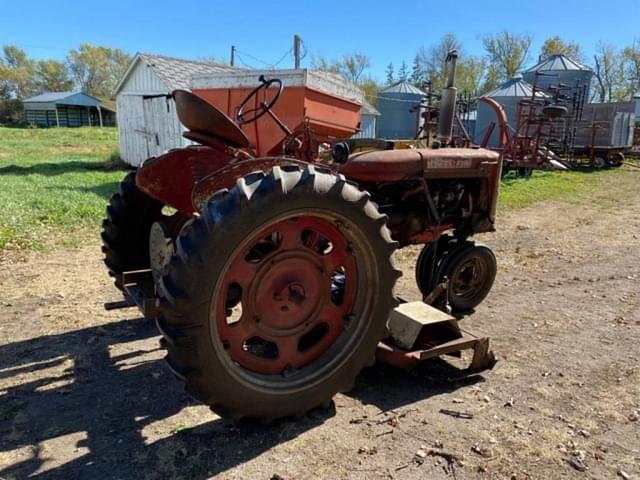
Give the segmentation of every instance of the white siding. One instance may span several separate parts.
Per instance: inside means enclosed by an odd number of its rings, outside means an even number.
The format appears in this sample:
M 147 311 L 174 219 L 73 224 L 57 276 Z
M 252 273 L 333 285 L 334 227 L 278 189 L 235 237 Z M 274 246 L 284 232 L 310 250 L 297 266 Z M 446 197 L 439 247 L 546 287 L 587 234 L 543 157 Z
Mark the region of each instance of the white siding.
M 376 138 L 376 131 L 375 133 L 376 125 L 376 115 L 361 115 L 360 126 L 361 131 L 351 137 L 354 138 Z
M 119 95 L 124 94 L 142 94 L 146 95 L 164 93 L 168 93 L 169 87 L 162 82 L 153 71 L 144 61 L 138 60 L 126 81 L 118 93 Z
M 170 149 L 185 146 L 191 143 L 182 137 L 183 128 L 177 117 L 174 101 L 165 97 L 152 97 L 156 95 L 163 95 L 170 94 L 169 90 L 150 68 L 142 61 L 138 61 L 117 95 L 117 111 L 121 158 L 127 163 L 133 166 L 139 166 L 149 157 L 159 155 Z

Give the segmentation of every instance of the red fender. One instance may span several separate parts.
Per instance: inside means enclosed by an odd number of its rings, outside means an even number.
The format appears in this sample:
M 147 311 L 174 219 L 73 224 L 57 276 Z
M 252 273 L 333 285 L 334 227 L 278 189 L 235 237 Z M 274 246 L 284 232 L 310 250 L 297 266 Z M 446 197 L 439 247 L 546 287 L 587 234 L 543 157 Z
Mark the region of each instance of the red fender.
M 141 191 L 189 216 L 193 215 L 195 211 L 191 199 L 195 185 L 202 179 L 223 168 L 234 158 L 223 151 L 203 146 L 191 146 L 186 148 L 172 150 L 161 156 L 149 158 L 137 172 L 136 177 L 136 184 Z
M 483 102 L 490 106 L 494 111 L 496 115 L 498 124 L 500 131 L 499 144 L 498 149 L 503 150 L 510 142 L 510 136 L 509 132 L 507 116 L 502 106 L 492 98 L 483 96 L 478 99 L 478 100 Z M 481 145 L 482 147 L 486 147 L 486 145 Z

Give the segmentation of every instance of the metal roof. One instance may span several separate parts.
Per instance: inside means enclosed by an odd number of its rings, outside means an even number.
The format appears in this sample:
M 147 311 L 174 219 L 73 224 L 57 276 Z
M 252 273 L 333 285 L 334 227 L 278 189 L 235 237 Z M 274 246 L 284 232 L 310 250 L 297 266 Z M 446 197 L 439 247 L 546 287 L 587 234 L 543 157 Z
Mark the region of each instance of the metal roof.
M 532 85 L 525 81 L 520 77 L 514 77 L 504 83 L 494 90 L 486 94 L 485 96 L 494 98 L 499 97 L 532 97 L 533 89 Z M 540 91 L 535 94 L 540 97 L 548 97 L 548 95 Z
M 25 100 L 23 102 L 46 102 L 48 103 L 53 102 L 57 102 L 73 95 L 80 92 L 69 91 L 64 92 L 45 92 Z
M 137 53 L 131 63 L 125 74 L 121 79 L 116 87 L 115 91 L 116 95 L 124 84 L 137 63 L 141 61 L 145 63 L 160 79 L 165 84 L 169 90 L 182 89 L 189 89 L 192 76 L 211 73 L 232 72 L 240 70 L 240 69 L 226 65 L 183 59 L 161 55 L 145 53 Z
M 380 93 L 401 93 L 423 95 L 427 94 L 406 81 L 400 81 L 382 90 Z
M 67 91 L 65 92 L 44 92 L 38 95 L 24 100 L 23 103 L 28 104 L 38 103 L 42 104 L 46 103 L 60 105 L 71 105 L 93 107 L 101 106 L 101 100 L 81 91 Z
M 367 115 L 380 116 L 381 114 L 376 108 L 367 101 L 363 100 L 362 108 L 361 113 L 363 115 Z
M 526 72 L 545 71 L 561 71 L 570 70 L 591 71 L 591 69 L 568 57 L 561 54 L 554 54 L 544 59 L 534 66 L 526 70 Z

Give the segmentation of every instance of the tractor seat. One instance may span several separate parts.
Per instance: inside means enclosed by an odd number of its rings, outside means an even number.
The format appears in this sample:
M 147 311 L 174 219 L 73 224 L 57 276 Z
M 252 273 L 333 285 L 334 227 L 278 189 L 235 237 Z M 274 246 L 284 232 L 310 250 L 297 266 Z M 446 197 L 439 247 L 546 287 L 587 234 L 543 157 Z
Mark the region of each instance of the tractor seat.
M 346 163 L 340 165 L 339 172 L 351 179 L 362 182 L 399 181 L 422 176 L 425 160 L 424 149 L 401 149 L 399 150 L 374 150 L 357 153 L 350 155 Z
M 250 146 L 249 140 L 239 127 L 224 113 L 203 99 L 188 91 L 182 90 L 176 90 L 172 93 L 176 106 L 177 114 L 180 121 L 190 132 L 191 136 L 183 135 L 187 138 L 208 145 L 212 138 L 220 141 L 224 144 L 233 147 L 245 148 Z

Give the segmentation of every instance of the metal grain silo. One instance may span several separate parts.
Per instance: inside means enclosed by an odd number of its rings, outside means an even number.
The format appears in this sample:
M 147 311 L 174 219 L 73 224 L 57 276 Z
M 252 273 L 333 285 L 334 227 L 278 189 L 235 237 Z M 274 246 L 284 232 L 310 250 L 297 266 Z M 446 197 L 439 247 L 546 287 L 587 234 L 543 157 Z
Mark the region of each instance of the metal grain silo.
M 514 77 L 501 85 L 496 89 L 484 95 L 493 99 L 502 106 L 507 116 L 508 123 L 512 130 L 515 129 L 516 121 L 517 106 L 520 101 L 526 98 L 532 98 L 534 88 L 520 77 Z M 474 140 L 475 144 L 480 144 L 489 128 L 492 123 L 496 124 L 487 146 L 490 147 L 498 147 L 499 137 L 499 128 L 494 110 L 489 106 L 483 102 L 478 102 L 477 113 L 477 118 L 475 127 Z M 538 92 L 535 97 L 547 97 L 546 93 Z
M 523 73 L 523 79 L 532 85 L 535 85 L 553 96 L 559 85 L 567 105 L 571 105 L 574 100 L 583 104 L 587 101 L 593 74 L 591 69 L 568 57 L 560 54 L 554 54 L 542 60 L 536 65 L 530 68 Z
M 407 139 L 414 138 L 419 127 L 421 109 L 419 107 L 426 94 L 406 81 L 401 81 L 392 85 L 381 91 L 378 95 L 377 108 L 381 114 L 377 119 L 376 130 L 376 136 L 379 138 L 392 139 Z

